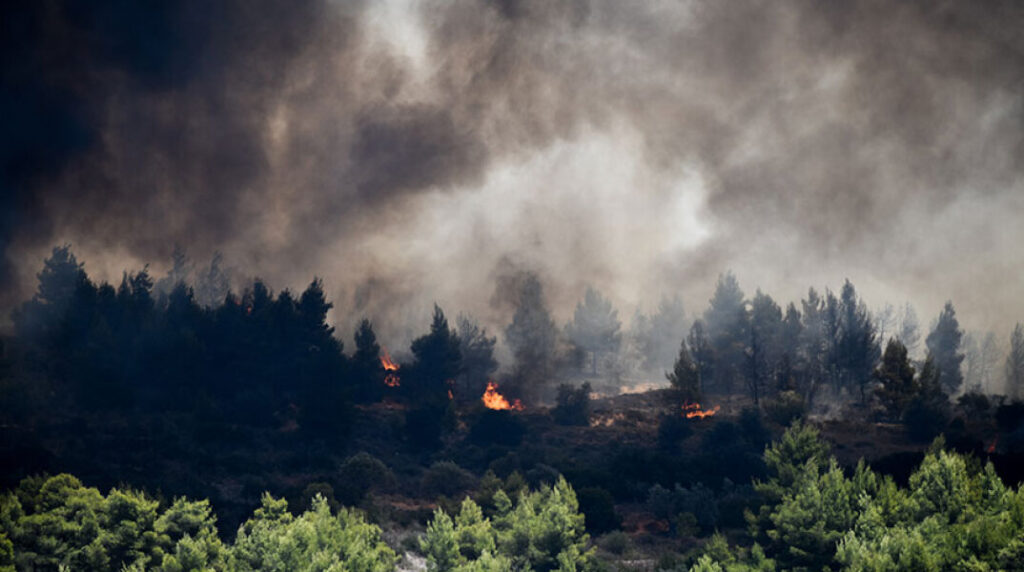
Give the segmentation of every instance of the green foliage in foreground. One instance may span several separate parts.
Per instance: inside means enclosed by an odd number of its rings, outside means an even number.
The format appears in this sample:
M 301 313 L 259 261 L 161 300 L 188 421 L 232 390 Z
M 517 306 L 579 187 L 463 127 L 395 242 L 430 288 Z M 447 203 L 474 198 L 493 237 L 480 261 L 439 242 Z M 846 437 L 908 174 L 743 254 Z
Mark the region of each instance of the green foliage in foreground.
M 383 542 L 379 526 L 366 522 L 360 513 L 343 508 L 333 515 L 326 499 L 318 494 L 313 498 L 310 509 L 297 516 L 288 511 L 287 502 L 265 493 L 253 516 L 239 527 L 234 544 L 226 544 L 219 539 L 209 502 L 178 499 L 162 510 L 159 502 L 137 491 L 114 489 L 106 496 L 64 473 L 53 477 L 25 479 L 16 490 L 0 496 L 0 572 L 19 570 L 112 570 L 126 572 L 239 572 L 262 571 L 289 572 L 388 572 L 395 569 L 397 554 Z M 477 503 L 467 498 L 453 519 L 439 508 L 421 543 L 431 571 L 592 570 L 593 554 L 574 490 L 561 477 L 553 487 L 546 486 L 535 492 L 521 491 L 515 504 L 501 487 L 486 497 L 489 519 Z
M 177 572 L 196 571 L 325 571 L 380 572 L 393 570 L 397 555 L 382 541 L 379 527 L 368 523 L 358 514 L 344 509 L 333 516 L 323 496 L 314 497 L 311 509 L 296 517 L 286 511 L 287 502 L 264 494 L 262 506 L 239 530 L 235 545 L 225 545 L 217 536 L 214 517 L 208 502 L 178 499 L 161 511 L 158 502 L 137 491 L 113 489 L 106 497 L 67 474 L 46 478 L 28 478 L 13 492 L 0 496 L 0 571 L 21 570 L 109 570 Z
M 943 450 L 941 438 L 934 444 L 904 490 L 889 477 L 875 474 L 862 461 L 850 477 L 845 474 L 833 458 L 825 459 L 827 448 L 811 427 L 796 425 L 766 451 L 766 461 L 773 476 L 767 482 L 755 484 L 766 500 L 758 515 L 748 514 L 755 539 L 766 543 L 764 551 L 756 543 L 750 551 L 727 548 L 721 538 L 709 542 L 701 559 L 690 570 L 711 571 L 771 570 L 775 565 L 784 570 L 819 570 L 836 569 L 865 571 L 1024 570 L 1024 491 L 1005 488 L 990 463 L 983 467 L 971 459 Z
M 427 557 L 430 572 L 453 571 L 461 572 L 527 570 L 542 572 L 553 570 L 566 571 L 589 570 L 594 568 L 593 548 L 587 550 L 588 536 L 584 531 L 584 517 L 578 510 L 576 495 L 563 477 L 552 487 L 543 486 L 539 491 L 521 494 L 515 507 L 502 489 L 494 494 L 494 518 L 485 518 L 480 506 L 468 498 L 463 501 L 460 512 L 453 518 L 441 509 L 437 510 L 420 545 Z

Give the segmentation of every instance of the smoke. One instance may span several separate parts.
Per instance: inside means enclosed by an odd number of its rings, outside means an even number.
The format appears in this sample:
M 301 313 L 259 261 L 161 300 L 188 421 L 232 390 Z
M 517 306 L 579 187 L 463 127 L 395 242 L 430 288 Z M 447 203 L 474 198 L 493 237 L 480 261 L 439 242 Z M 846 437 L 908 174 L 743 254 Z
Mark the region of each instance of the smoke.
M 108 279 L 147 263 L 162 272 L 177 243 L 201 262 L 220 250 L 230 264 L 279 288 L 301 288 L 319 273 L 336 307 L 333 317 L 347 334 L 364 313 L 375 321 L 384 341 L 397 347 L 428 326 L 431 303 L 474 314 L 493 332 L 510 319 L 508 304 L 496 303 L 496 278 L 526 271 L 539 275 L 557 319 L 565 320 L 587 284 L 598 287 L 628 316 L 638 304 L 648 311 L 661 295 L 681 293 L 688 308 L 701 312 L 720 272 L 732 268 L 748 292 L 759 286 L 781 300 L 797 299 L 810 284 L 838 286 L 848 276 L 870 303 L 913 301 L 929 317 L 951 298 L 966 326 L 1006 330 L 1024 315 L 1017 285 L 1024 276 L 1021 221 L 1024 210 L 1024 7 L 1020 3 L 744 2 L 493 2 L 201 1 L 149 5 L 51 0 L 5 6 L 1 106 L 8 121 L 0 138 L 0 250 L 0 306 L 9 307 L 30 293 L 40 261 L 54 243 L 70 242 L 92 276 Z

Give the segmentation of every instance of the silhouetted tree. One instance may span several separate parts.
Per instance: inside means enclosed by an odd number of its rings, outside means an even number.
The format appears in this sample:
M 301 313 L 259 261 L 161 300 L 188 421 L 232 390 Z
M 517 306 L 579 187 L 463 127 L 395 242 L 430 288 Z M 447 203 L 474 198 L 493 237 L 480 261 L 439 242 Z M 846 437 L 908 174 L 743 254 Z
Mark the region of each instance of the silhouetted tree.
M 692 325 L 687 339 L 692 355 L 694 365 L 696 369 L 697 377 L 697 387 L 699 392 L 703 393 L 707 380 L 713 379 L 714 356 L 713 349 L 705 330 L 703 320 L 697 318 Z
M 178 284 L 187 284 L 193 269 L 193 264 L 189 261 L 185 251 L 180 245 L 175 245 L 171 260 L 172 264 L 166 276 L 156 281 L 154 285 L 154 290 L 159 301 L 166 301 L 166 298 Z
M 913 356 L 916 351 L 920 341 L 920 329 L 918 317 L 912 305 L 909 302 L 905 304 L 902 315 L 898 322 L 897 338 L 904 344 L 908 351 L 908 355 Z
M 798 386 L 798 380 L 803 370 L 804 363 L 801 353 L 801 341 L 803 333 L 803 326 L 801 313 L 793 303 L 788 303 L 780 328 L 779 341 L 780 361 L 777 376 L 777 390 L 782 391 L 795 391 Z
M 963 333 L 959 326 L 952 303 L 947 301 L 934 328 L 926 339 L 926 345 L 938 368 L 940 384 L 945 392 L 952 395 L 959 391 L 963 383 L 961 365 L 964 359 L 964 355 L 961 351 L 961 344 Z
M 51 333 L 67 309 L 80 283 L 87 280 L 83 266 L 71 251 L 70 245 L 66 244 L 52 249 L 51 256 L 45 259 L 43 269 L 37 274 L 38 282 L 37 290 L 32 299 L 24 303 L 13 312 L 12 316 L 17 333 L 21 338 L 38 339 Z
M 891 303 L 886 303 L 873 313 L 872 320 L 875 326 L 877 339 L 882 340 L 895 336 L 895 332 L 897 320 L 896 311 L 894 307 Z
M 911 437 L 919 441 L 927 441 L 941 433 L 948 423 L 950 412 L 948 397 L 942 390 L 941 379 L 941 369 L 932 355 L 929 351 L 918 377 L 917 384 L 918 392 L 905 408 L 902 419 Z
M 1021 399 L 1024 395 L 1024 325 L 1018 322 L 1015 326 L 1010 338 L 1010 346 L 1005 365 L 1005 371 L 1007 388 L 1007 392 L 1016 399 Z
M 715 357 L 715 385 L 718 390 L 730 393 L 736 383 L 740 383 L 745 377 L 748 361 L 746 351 L 748 338 L 749 318 L 743 294 L 734 275 L 729 272 L 719 276 L 715 291 L 705 314 L 704 319 Z
M 541 385 L 549 381 L 552 370 L 557 332 L 556 327 L 545 304 L 542 286 L 535 275 L 529 273 L 524 280 L 520 288 L 512 323 L 505 330 L 506 341 L 513 354 L 515 361 L 514 375 L 516 383 L 524 396 L 534 399 L 538 396 Z
M 897 339 L 890 337 L 880 363 L 872 376 L 880 385 L 876 391 L 877 395 L 889 414 L 892 418 L 899 419 L 906 407 L 920 392 L 918 381 L 915 377 L 915 370 L 908 357 L 907 348 Z
M 1000 357 L 994 332 L 989 331 L 980 336 L 975 334 L 965 333 L 961 344 L 965 358 L 966 370 L 964 377 L 965 386 L 969 392 L 981 393 L 990 392 L 992 384 L 992 374 Z
M 413 341 L 411 349 L 415 359 L 409 375 L 403 377 L 403 389 L 420 405 L 443 405 L 447 403 L 447 391 L 461 371 L 461 358 L 460 341 L 458 335 L 449 328 L 448 322 L 441 308 L 435 305 L 432 322 L 429 333 Z M 409 383 L 404 382 L 409 378 Z
M 782 360 L 781 330 L 782 326 L 782 311 L 772 298 L 758 289 L 751 303 L 750 320 L 749 365 L 748 386 L 756 405 L 767 389 L 776 386 L 777 373 Z
M 621 326 L 617 313 L 610 301 L 605 298 L 595 289 L 588 287 L 585 293 L 584 300 L 577 304 L 573 319 L 566 328 L 569 339 L 579 348 L 591 355 L 592 374 L 596 375 L 598 361 L 601 355 L 614 352 L 618 350 L 621 340 L 620 330 Z
M 699 370 L 692 359 L 685 340 L 680 344 L 679 352 L 672 371 L 665 374 L 669 381 L 677 399 L 681 402 L 695 402 L 700 400 Z
M 472 401 L 478 400 L 485 390 L 488 381 L 497 369 L 498 363 L 494 356 L 494 350 L 496 343 L 496 338 L 487 336 L 487 331 L 469 316 L 460 315 L 458 319 L 458 334 L 462 359 L 462 372 L 457 379 L 457 385 L 458 389 L 456 397 L 463 400 Z
M 355 394 L 355 399 L 360 402 L 370 402 L 379 400 L 383 394 L 384 372 L 380 359 L 380 346 L 377 341 L 371 322 L 364 317 L 360 322 L 354 334 L 355 350 L 352 360 L 352 382 Z
M 828 357 L 833 340 L 828 335 L 826 330 L 825 309 L 825 302 L 817 291 L 813 288 L 809 288 L 807 297 L 801 301 L 802 309 L 802 327 L 799 339 L 799 360 L 801 365 L 800 390 L 808 404 L 812 403 L 818 388 L 826 379 L 828 371 Z
M 666 368 L 673 363 L 678 350 L 677 342 L 687 335 L 686 317 L 682 301 L 677 294 L 671 297 L 662 297 L 656 312 L 650 316 L 640 315 L 636 321 L 634 329 L 638 338 L 638 345 L 644 358 L 644 368 L 649 370 Z
M 227 275 L 222 267 L 223 257 L 221 253 L 215 252 L 208 267 L 197 274 L 195 291 L 198 303 L 204 307 L 209 308 L 217 307 L 223 304 L 230 291 L 230 282 Z
M 858 298 L 851 282 L 847 280 L 842 288 L 839 305 L 839 321 L 838 340 L 836 345 L 837 363 L 840 373 L 840 384 L 858 387 L 863 402 L 867 400 L 866 388 L 880 353 L 875 330 L 865 303 Z

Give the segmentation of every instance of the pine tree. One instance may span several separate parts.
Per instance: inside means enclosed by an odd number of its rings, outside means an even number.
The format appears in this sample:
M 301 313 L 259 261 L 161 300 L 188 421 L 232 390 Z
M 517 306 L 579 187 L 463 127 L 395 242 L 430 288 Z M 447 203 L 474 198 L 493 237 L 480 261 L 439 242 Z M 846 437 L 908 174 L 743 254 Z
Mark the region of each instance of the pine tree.
M 469 316 L 460 315 L 458 319 L 458 334 L 462 359 L 462 372 L 457 380 L 457 386 L 456 399 L 477 401 L 485 390 L 487 383 L 498 367 L 498 363 L 494 356 L 494 349 L 498 339 L 487 335 L 487 331 Z
M 908 404 L 920 391 L 915 378 L 915 370 L 908 357 L 908 350 L 898 339 L 890 338 L 880 363 L 872 376 L 881 386 L 875 391 L 891 417 L 898 419 Z
M 713 376 L 713 371 L 714 357 L 712 348 L 704 327 L 704 322 L 698 318 L 691 326 L 687 341 L 691 349 L 693 361 L 696 368 L 697 376 L 697 388 L 699 393 L 703 393 L 705 389 L 705 385 Z
M 880 354 L 874 325 L 864 302 L 858 298 L 851 282 L 847 279 L 841 292 L 839 307 L 839 326 L 837 346 L 837 364 L 840 369 L 840 383 L 858 388 L 863 402 L 867 400 L 866 388 L 871 379 L 871 375 Z
M 617 312 L 612 306 L 611 302 L 594 289 L 588 286 L 585 293 L 584 300 L 577 304 L 572 322 L 567 325 L 566 330 L 569 338 L 577 347 L 590 354 L 592 375 L 597 375 L 597 366 L 600 356 L 617 351 L 621 342 L 620 323 Z
M 519 289 L 516 307 L 512 322 L 505 330 L 506 341 L 513 354 L 515 362 L 514 378 L 524 396 L 534 398 L 538 396 L 542 385 L 549 382 L 553 364 L 557 331 L 544 300 L 543 288 L 540 282 L 534 274 L 527 274 Z
M 372 324 L 368 319 L 364 318 L 360 322 L 354 334 L 355 350 L 352 360 L 353 385 L 355 386 L 355 396 L 358 401 L 365 402 L 370 402 L 379 400 L 382 394 L 384 381 L 384 371 L 380 359 L 380 349 Z
M 961 351 L 961 344 L 963 333 L 959 326 L 952 303 L 947 301 L 939 317 L 935 327 L 926 339 L 926 345 L 938 368 L 940 385 L 947 394 L 954 395 L 959 391 L 963 383 L 963 377 L 961 371 L 961 365 L 964 359 L 964 355 Z
M 746 349 L 748 340 L 749 317 L 743 293 L 734 275 L 729 272 L 720 276 L 708 309 L 705 313 L 704 320 L 715 356 L 714 373 L 715 385 L 718 390 L 731 393 L 735 385 L 746 379 L 747 361 Z
M 673 371 L 666 374 L 676 395 L 681 402 L 695 402 L 700 401 L 699 371 L 692 359 L 685 340 L 682 340 Z
M 1024 325 L 1017 323 L 1011 335 L 1010 342 L 1010 346 L 1005 365 L 1005 370 L 1007 389 L 1008 394 L 1017 399 L 1024 398 Z
M 453 382 L 461 371 L 461 354 L 459 337 L 450 327 L 442 309 L 435 304 L 432 322 L 429 333 L 413 341 L 411 349 L 415 359 L 411 369 L 411 384 L 403 384 L 403 388 L 422 405 L 427 406 L 443 405 L 447 403 L 447 392 L 450 386 L 448 382 Z
M 781 360 L 782 349 L 780 339 L 782 324 L 782 311 L 770 296 L 765 294 L 758 289 L 751 303 L 750 319 L 749 368 L 748 385 L 755 403 L 759 403 L 768 388 L 777 386 L 775 382 Z

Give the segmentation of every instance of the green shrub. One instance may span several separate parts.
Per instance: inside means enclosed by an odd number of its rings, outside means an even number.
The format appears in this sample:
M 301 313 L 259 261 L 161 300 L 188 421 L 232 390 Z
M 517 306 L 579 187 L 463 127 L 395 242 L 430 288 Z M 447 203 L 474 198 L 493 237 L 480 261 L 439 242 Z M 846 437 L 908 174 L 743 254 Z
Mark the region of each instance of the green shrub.
M 394 482 L 394 476 L 391 470 L 381 461 L 368 453 L 361 452 L 346 459 L 339 468 L 337 493 L 341 502 L 347 505 L 359 505 L 369 492 L 388 489 Z
M 633 542 L 629 535 L 621 531 L 613 531 L 602 536 L 598 541 L 599 546 L 608 552 L 619 556 L 623 556 L 632 550 Z
M 584 530 L 584 517 L 580 512 L 575 492 L 563 478 L 552 487 L 543 486 L 540 490 L 521 495 L 515 505 L 502 490 L 495 494 L 495 515 L 492 519 L 484 518 L 480 507 L 471 500 L 464 501 L 459 514 L 453 520 L 446 512 L 439 510 L 429 524 L 421 546 L 427 557 L 427 570 L 534 570 L 541 572 L 556 570 L 590 570 L 594 568 L 593 549 L 587 547 L 589 537 Z
M 590 408 L 590 397 L 591 387 L 589 383 L 584 383 L 577 389 L 568 384 L 560 384 L 557 391 L 556 406 L 552 411 L 552 416 L 556 423 L 563 425 L 572 425 L 585 426 L 589 424 Z
M 428 496 L 436 497 L 440 496 L 453 497 L 467 491 L 475 486 L 476 480 L 472 474 L 450 461 L 441 461 L 433 464 L 424 474 L 421 481 L 421 487 L 424 494 Z
M 772 421 L 784 427 L 789 426 L 794 420 L 803 418 L 806 413 L 806 405 L 804 400 L 800 394 L 795 391 L 782 391 L 775 397 L 764 402 L 764 410 L 768 418 Z
M 577 496 L 581 512 L 586 516 L 585 521 L 587 530 L 597 534 L 616 529 L 621 525 L 621 517 L 616 513 L 613 498 L 607 490 L 597 487 L 586 487 L 579 490 Z

